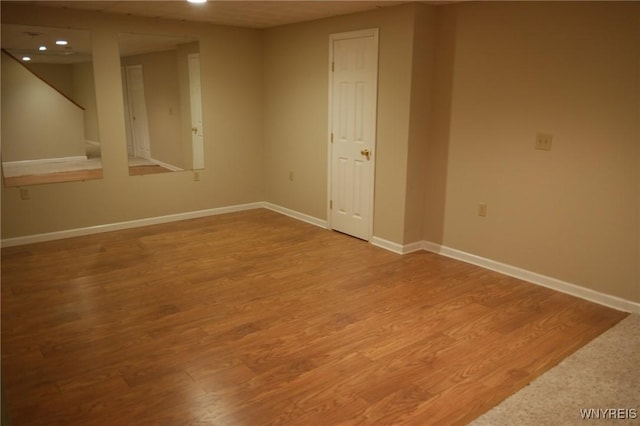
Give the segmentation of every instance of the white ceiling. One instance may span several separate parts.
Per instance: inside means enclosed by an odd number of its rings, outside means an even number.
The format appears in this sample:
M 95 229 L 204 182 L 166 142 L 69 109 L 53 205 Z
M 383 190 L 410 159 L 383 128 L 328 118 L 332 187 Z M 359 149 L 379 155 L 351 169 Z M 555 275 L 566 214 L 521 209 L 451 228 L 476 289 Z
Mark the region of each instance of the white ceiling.
M 91 61 L 91 41 L 90 32 L 86 31 L 61 28 L 49 28 L 33 26 L 15 25 L 6 24 L 1 26 L 1 47 L 15 57 L 20 58 L 27 56 L 31 58 L 32 62 L 59 63 L 73 63 Z M 69 44 L 65 46 L 59 46 L 55 44 L 56 40 L 66 40 Z M 38 50 L 39 46 L 46 46 L 47 50 L 42 52 Z
M 104 13 L 168 19 L 261 29 L 376 9 L 411 2 L 406 0 L 363 0 L 359 1 L 343 0 L 328 1 L 308 0 L 287 0 L 283 1 L 261 0 L 209 0 L 204 4 L 192 4 L 184 0 L 85 1 L 81 0 L 64 1 L 46 0 L 19 0 L 9 1 L 1 0 L 2 4 L 15 3 L 48 7 L 86 10 Z M 90 33 L 86 31 L 76 31 L 57 28 L 35 27 L 16 25 L 2 25 L 1 46 L 19 59 L 24 56 L 32 57 L 32 62 L 74 63 L 89 61 L 91 57 Z M 166 49 L 187 41 L 178 39 L 165 40 L 160 37 L 147 39 L 137 38 L 127 39 L 125 35 L 121 35 L 120 45 L 123 56 L 143 52 Z M 69 40 L 69 46 L 63 47 L 54 46 L 53 41 L 58 38 L 65 38 Z M 433 0 L 420 3 L 439 4 L 451 3 L 461 0 Z M 49 51 L 37 52 L 38 45 L 49 45 Z
M 59 28 L 6 24 L 1 27 L 1 47 L 16 58 L 30 57 L 32 63 L 49 63 L 68 64 L 92 61 L 91 35 L 90 31 Z M 120 43 L 120 55 L 125 56 L 174 49 L 180 44 L 198 41 L 190 38 L 171 36 L 132 34 L 121 33 L 119 37 Z M 65 39 L 69 44 L 65 46 L 56 45 L 55 40 Z M 47 46 L 47 51 L 38 51 L 39 46 Z
M 405 0 L 369 1 L 353 1 L 347 0 L 327 1 L 305 0 L 292 1 L 210 0 L 204 4 L 191 4 L 183 0 L 155 1 L 149 0 L 133 1 L 35 1 L 17 0 L 18 3 L 40 5 L 50 7 L 90 10 L 99 12 L 181 20 L 253 28 L 266 28 L 300 22 L 310 21 L 327 17 L 365 11 L 409 2 Z M 447 3 L 433 1 L 428 3 Z

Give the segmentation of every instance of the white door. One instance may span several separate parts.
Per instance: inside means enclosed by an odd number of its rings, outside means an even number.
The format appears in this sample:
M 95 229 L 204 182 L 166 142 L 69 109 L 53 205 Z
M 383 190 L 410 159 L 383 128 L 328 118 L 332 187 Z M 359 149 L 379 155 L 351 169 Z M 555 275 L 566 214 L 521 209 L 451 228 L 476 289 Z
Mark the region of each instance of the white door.
M 127 150 L 128 156 L 132 157 L 135 156 L 133 142 L 133 138 L 131 126 L 131 114 L 129 108 L 129 104 L 127 84 L 127 79 L 125 67 L 123 66 L 121 69 L 121 78 L 123 82 L 123 93 L 125 116 L 125 126 L 127 145 Z
M 142 65 L 126 66 L 128 102 L 134 153 L 136 157 L 151 159 L 147 112 L 145 98 Z
M 330 68 L 329 113 L 330 153 L 329 176 L 329 215 L 331 228 L 368 241 L 371 237 L 372 230 L 376 124 L 378 52 L 378 29 L 373 29 L 330 35 Z
M 193 161 L 193 169 L 204 169 L 204 147 L 202 117 L 201 96 L 200 71 L 200 63 L 199 54 L 188 54 L 189 74 L 190 96 L 192 141 Z

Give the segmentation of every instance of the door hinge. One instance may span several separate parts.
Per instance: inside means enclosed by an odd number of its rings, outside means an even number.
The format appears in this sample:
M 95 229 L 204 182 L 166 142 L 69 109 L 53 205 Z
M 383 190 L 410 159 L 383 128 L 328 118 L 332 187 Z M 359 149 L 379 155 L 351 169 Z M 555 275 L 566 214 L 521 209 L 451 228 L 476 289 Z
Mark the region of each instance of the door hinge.
M 331 65 L 331 71 L 334 72 L 334 62 L 332 62 Z
M 334 139 L 334 135 L 332 132 L 330 135 L 330 142 L 333 143 Z
M 333 204 L 331 199 L 330 201 L 330 206 L 329 206 L 331 210 L 333 208 Z

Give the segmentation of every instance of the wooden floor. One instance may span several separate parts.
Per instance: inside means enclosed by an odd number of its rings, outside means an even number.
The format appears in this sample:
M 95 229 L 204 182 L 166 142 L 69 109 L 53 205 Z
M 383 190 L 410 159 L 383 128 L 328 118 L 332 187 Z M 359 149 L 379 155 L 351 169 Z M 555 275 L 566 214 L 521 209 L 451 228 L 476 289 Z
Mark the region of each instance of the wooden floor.
M 19 247 L 2 249 L 2 365 L 12 425 L 188 425 L 195 424 L 236 425 L 290 424 L 303 425 L 366 424 L 463 424 L 477 417 L 626 316 L 626 314 L 454 260 L 423 252 L 400 256 L 355 239 L 261 209 L 232 214 Z
M 138 165 L 136 166 L 129 166 L 129 175 L 133 176 L 142 175 L 152 174 L 165 173 L 172 172 L 172 170 L 166 168 L 159 165 Z

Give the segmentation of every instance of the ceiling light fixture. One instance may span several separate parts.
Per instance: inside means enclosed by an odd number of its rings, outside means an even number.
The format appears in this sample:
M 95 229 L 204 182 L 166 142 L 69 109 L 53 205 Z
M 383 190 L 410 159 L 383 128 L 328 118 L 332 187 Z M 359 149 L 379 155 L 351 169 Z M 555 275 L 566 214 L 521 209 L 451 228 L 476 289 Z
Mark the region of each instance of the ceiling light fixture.
M 54 43 L 57 45 L 59 45 L 64 46 L 68 44 L 69 43 L 65 40 L 58 40 Z
M 40 46 L 38 50 L 41 51 L 46 51 L 47 49 L 47 47 L 43 45 L 41 46 Z
M 31 61 L 31 58 L 28 56 L 23 56 L 22 59 L 23 61 L 27 62 Z
M 208 1 L 206 0 L 186 0 L 190 3 L 205 3 Z

